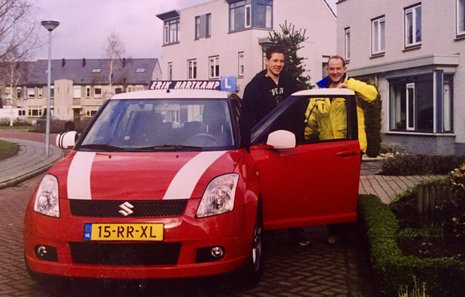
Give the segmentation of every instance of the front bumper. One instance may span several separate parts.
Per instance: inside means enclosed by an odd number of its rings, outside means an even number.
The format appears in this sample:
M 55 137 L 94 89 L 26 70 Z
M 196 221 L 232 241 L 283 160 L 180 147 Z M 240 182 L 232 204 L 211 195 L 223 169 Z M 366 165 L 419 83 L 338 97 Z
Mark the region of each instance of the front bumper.
M 68 277 L 125 279 L 149 279 L 194 277 L 220 274 L 238 269 L 244 265 L 250 255 L 252 240 L 252 234 L 255 221 L 255 207 L 249 204 L 236 207 L 233 211 L 220 215 L 200 219 L 194 218 L 199 199 L 190 199 L 184 213 L 181 217 L 145 218 L 94 218 L 70 216 L 69 200 L 61 200 L 61 217 L 57 219 L 41 215 L 33 211 L 29 205 L 26 211 L 24 236 L 26 265 L 35 273 Z M 84 227 L 85 223 L 164 223 L 164 242 L 146 242 L 124 241 L 97 242 L 84 240 Z M 110 257 L 117 258 L 132 257 L 136 259 L 152 252 L 163 257 L 163 246 L 179 246 L 179 252 L 173 264 L 162 260 L 156 264 L 142 265 L 138 262 L 121 264 L 89 264 L 76 259 L 75 245 L 83 247 L 79 253 L 97 254 L 91 256 L 95 259 L 99 253 L 114 253 Z M 224 248 L 225 254 L 220 260 L 208 261 L 199 261 L 199 250 L 218 246 Z M 36 247 L 41 245 L 55 248 L 57 257 L 54 261 L 39 259 L 36 254 Z M 108 258 L 109 254 L 100 254 Z M 141 245 L 147 246 L 140 250 Z M 104 245 L 109 248 L 100 248 Z

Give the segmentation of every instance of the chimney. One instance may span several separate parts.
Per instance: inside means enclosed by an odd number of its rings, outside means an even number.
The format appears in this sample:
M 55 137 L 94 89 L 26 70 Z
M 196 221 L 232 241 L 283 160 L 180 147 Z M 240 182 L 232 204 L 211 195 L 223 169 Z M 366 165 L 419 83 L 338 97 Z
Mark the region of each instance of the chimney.
M 127 66 L 126 65 L 126 58 L 123 58 L 123 67 Z
M 64 59 L 63 57 L 62 61 L 61 65 L 62 63 L 62 67 L 64 67 L 66 63 L 65 57 Z
M 82 60 L 82 67 L 85 67 L 86 65 L 86 60 L 84 57 Z

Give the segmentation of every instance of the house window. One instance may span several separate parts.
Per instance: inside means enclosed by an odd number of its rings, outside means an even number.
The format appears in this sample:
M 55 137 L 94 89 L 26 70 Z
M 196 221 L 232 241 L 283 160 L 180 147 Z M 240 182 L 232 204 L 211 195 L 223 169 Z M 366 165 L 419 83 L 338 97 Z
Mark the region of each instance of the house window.
M 439 117 L 444 119 L 444 128 L 440 132 L 446 131 L 451 128 L 452 106 L 452 94 L 451 85 L 446 81 L 452 81 L 447 79 L 443 80 L 436 80 L 433 83 L 433 74 L 407 77 L 389 81 L 390 87 L 389 109 L 390 115 L 389 124 L 390 130 L 397 131 L 409 131 L 434 133 L 434 112 L 443 114 Z M 434 83 L 438 84 L 436 88 L 444 89 L 444 96 L 436 96 L 436 101 L 442 102 L 442 111 L 434 108 Z M 436 124 L 437 128 L 440 125 Z
M 118 94 L 123 93 L 123 88 L 121 87 L 116 87 L 115 90 L 115 94 Z
M 51 86 L 50 93 L 50 98 L 54 98 L 54 92 L 55 94 L 54 86 Z
M 232 32 L 250 28 L 263 28 L 272 29 L 272 0 L 244 0 L 242 1 L 237 1 L 229 4 L 229 31 Z
M 197 63 L 196 59 L 192 59 L 187 61 L 188 63 L 188 79 L 196 79 L 197 77 Z
M 6 87 L 4 91 L 5 95 L 5 98 L 8 99 L 12 99 L 12 88 L 10 87 Z
M 246 6 L 245 4 L 245 22 L 244 26 L 245 28 L 249 28 L 251 27 L 252 19 L 252 8 L 251 4 L 247 4 Z
M 179 17 L 174 19 L 168 20 L 164 22 L 164 45 L 172 44 L 174 43 L 178 43 L 179 41 L 180 21 Z
M 211 14 L 209 13 L 210 14 L 206 14 L 206 36 L 207 38 L 211 37 Z
M 34 99 L 35 97 L 35 87 L 27 87 L 27 98 L 30 99 Z
M 203 38 L 207 38 L 211 37 L 211 15 L 210 13 L 199 16 L 195 16 L 195 39 Z
M 421 29 L 421 4 L 419 4 L 405 9 L 405 22 L 404 20 L 405 26 L 405 46 L 408 47 L 413 46 L 420 45 L 422 40 Z
M 102 92 L 102 88 L 100 87 L 96 87 L 98 86 L 94 87 L 94 98 L 101 98 Z
M 91 96 L 91 88 L 90 86 L 86 86 L 85 89 L 86 98 L 90 98 Z
M 372 20 L 372 55 L 380 54 L 385 52 L 385 17 L 383 16 Z
M 139 68 L 136 69 L 136 73 L 144 73 L 145 72 L 145 68 L 141 68 L 143 67 Z
M 43 97 L 43 87 L 37 87 L 37 97 L 38 99 L 42 99 Z
M 209 57 L 209 78 L 218 78 L 219 76 L 219 56 L 211 56 L 213 57 Z
M 81 86 L 73 86 L 73 98 L 81 98 Z
M 465 35 L 465 0 L 457 0 L 457 35 Z
M 195 39 L 199 39 L 200 37 L 200 16 L 196 16 L 198 17 L 195 17 Z
M 346 60 L 350 60 L 350 27 L 348 27 L 344 29 L 344 57 Z
M 43 109 L 41 107 L 37 106 L 30 106 L 32 107 L 28 107 L 28 116 L 31 117 L 38 117 L 42 116 L 43 112 Z
M 168 67 L 167 65 L 168 71 L 167 71 L 168 73 L 168 80 L 172 80 L 173 78 L 173 64 L 172 62 L 168 62 Z
M 244 57 L 244 52 L 239 52 L 238 55 L 238 77 L 243 77 L 245 72 Z
M 21 99 L 23 95 L 23 88 L 21 87 L 16 87 L 16 97 L 17 99 Z
M 92 71 L 92 73 L 100 73 L 101 72 L 101 68 L 93 68 Z

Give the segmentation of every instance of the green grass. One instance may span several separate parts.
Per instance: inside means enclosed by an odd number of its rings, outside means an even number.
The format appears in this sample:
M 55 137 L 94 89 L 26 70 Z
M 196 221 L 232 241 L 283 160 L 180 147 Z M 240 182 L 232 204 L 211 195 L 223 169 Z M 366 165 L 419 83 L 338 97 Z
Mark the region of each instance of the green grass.
M 13 156 L 16 155 L 19 150 L 19 146 L 13 143 L 7 142 L 0 140 L 0 160 L 2 160 Z
M 26 132 L 30 130 L 33 127 L 31 126 L 26 126 L 28 125 L 22 126 L 8 126 L 0 125 L 0 130 L 15 130 L 26 131 Z

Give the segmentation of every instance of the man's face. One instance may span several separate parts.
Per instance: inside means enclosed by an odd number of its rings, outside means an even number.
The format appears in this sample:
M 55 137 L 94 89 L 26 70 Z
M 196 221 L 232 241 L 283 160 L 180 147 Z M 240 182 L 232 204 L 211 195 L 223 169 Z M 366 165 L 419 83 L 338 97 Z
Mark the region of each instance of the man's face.
M 282 70 L 284 66 L 284 55 L 281 53 L 273 53 L 270 58 L 271 59 L 266 59 L 266 61 L 267 73 L 270 75 L 279 76 L 279 75 Z
M 346 67 L 345 67 L 340 59 L 332 59 L 328 61 L 327 69 L 328 73 L 328 74 L 330 78 L 333 83 L 340 83 L 343 78 L 346 71 Z

